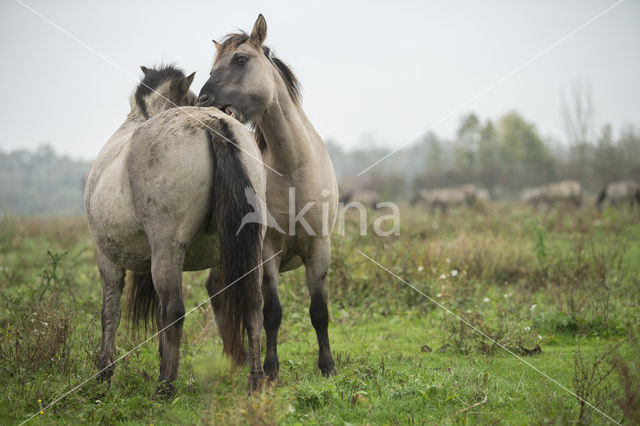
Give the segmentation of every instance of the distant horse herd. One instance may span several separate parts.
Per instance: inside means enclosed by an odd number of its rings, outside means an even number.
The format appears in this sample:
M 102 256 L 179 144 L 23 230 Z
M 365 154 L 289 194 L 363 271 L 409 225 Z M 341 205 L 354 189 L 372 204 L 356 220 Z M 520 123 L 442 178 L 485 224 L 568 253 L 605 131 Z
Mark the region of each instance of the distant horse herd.
M 433 213 L 437 211 L 445 212 L 452 208 L 459 207 L 473 207 L 490 199 L 489 192 L 485 189 L 472 184 L 466 184 L 458 186 L 435 188 L 421 188 L 416 191 L 410 201 L 412 205 L 419 206 L 426 208 Z M 583 189 L 581 183 L 575 180 L 565 180 L 525 189 L 521 195 L 521 202 L 537 208 L 549 208 L 559 205 L 580 208 L 583 204 Z M 616 207 L 640 205 L 640 182 L 632 179 L 608 182 L 598 194 L 595 205 L 599 210 L 606 204 Z M 374 208 L 383 198 L 380 192 L 371 189 L 359 190 L 352 189 L 343 193 L 340 201 L 346 204 L 356 202 L 362 203 L 366 207 Z
M 437 211 L 446 212 L 450 209 L 458 207 L 473 207 L 486 202 L 490 199 L 489 191 L 472 184 L 466 184 L 457 186 L 437 188 L 418 188 L 410 200 L 411 205 L 418 206 L 428 209 L 432 213 Z M 536 208 L 550 208 L 557 205 L 568 206 L 577 208 L 582 206 L 584 197 L 582 186 L 577 180 L 565 180 L 525 189 L 521 195 L 521 201 Z M 595 205 L 600 210 L 606 204 L 616 207 L 640 205 L 640 182 L 631 179 L 608 182 L 598 194 Z M 351 188 L 346 191 L 343 187 L 340 200 L 343 204 L 360 203 L 366 207 L 375 208 L 384 198 L 380 192 L 370 188 L 359 190 Z

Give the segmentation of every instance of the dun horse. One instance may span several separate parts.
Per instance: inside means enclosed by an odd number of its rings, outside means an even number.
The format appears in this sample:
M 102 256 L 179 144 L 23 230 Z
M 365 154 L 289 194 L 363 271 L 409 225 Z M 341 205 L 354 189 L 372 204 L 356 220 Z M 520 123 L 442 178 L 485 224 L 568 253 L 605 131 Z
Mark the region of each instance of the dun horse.
M 413 204 L 424 204 L 433 212 L 439 207 L 443 213 L 449 208 L 465 205 L 471 207 L 475 204 L 477 197 L 477 190 L 475 185 L 467 184 L 459 187 L 449 188 L 421 189 L 417 192 L 412 201 Z
M 268 228 L 263 250 L 265 260 L 276 254 L 274 258 L 265 263 L 262 289 L 264 300 L 264 323 L 267 344 L 264 369 L 271 381 L 278 378 L 277 336 L 282 314 L 278 293 L 278 273 L 298 268 L 304 263 L 306 274 L 306 282 L 310 296 L 310 317 L 316 332 L 319 349 L 318 366 L 324 376 L 335 374 L 335 368 L 329 345 L 327 297 L 325 281 L 330 262 L 331 248 L 330 235 L 336 220 L 338 204 L 338 190 L 334 170 L 325 146 L 302 109 L 298 81 L 292 71 L 263 44 L 267 33 L 266 21 L 260 14 L 250 35 L 244 33 L 230 34 L 220 43 L 215 42 L 217 53 L 209 79 L 201 90 L 198 101 L 201 106 L 213 105 L 236 116 L 240 120 L 255 126 L 257 140 L 262 149 L 263 159 L 270 168 L 267 172 L 267 208 L 283 232 L 273 227 Z
M 524 191 L 522 198 L 524 202 L 529 203 L 535 206 L 545 205 L 550 208 L 557 204 L 568 204 L 576 207 L 580 207 L 582 203 L 582 186 L 578 181 L 572 180 L 567 180 L 556 182 L 545 185 L 539 187 L 529 188 Z
M 603 206 L 604 202 L 608 200 L 611 205 L 616 206 L 626 204 L 632 206 L 636 203 L 640 205 L 640 182 L 632 180 L 624 180 L 622 181 L 611 182 L 604 186 L 597 199 L 596 204 L 599 209 Z
M 346 205 L 350 203 L 358 203 L 363 205 L 368 208 L 373 209 L 380 203 L 382 199 L 381 195 L 378 191 L 372 190 L 355 190 L 344 195 L 340 198 L 340 202 Z
M 237 361 L 244 355 L 242 326 L 246 329 L 249 343 L 250 367 L 249 388 L 258 387 L 264 379 L 260 356 L 260 332 L 262 328 L 261 269 L 264 227 L 258 223 L 249 223 L 235 236 L 246 213 L 265 212 L 264 200 L 266 184 L 265 171 L 255 163 L 260 154 L 253 138 L 241 123 L 213 108 L 173 107 L 193 104 L 196 96 L 188 90 L 193 78 L 170 66 L 156 70 L 143 68 L 144 78 L 131 100 L 131 110 L 126 120 L 101 150 L 88 175 L 85 193 L 85 206 L 90 231 L 96 243 L 98 264 L 103 287 L 102 344 L 98 365 L 103 379 L 109 380 L 113 374 L 114 342 L 121 315 L 120 301 L 125 283 L 125 271 L 130 271 L 129 316 L 135 321 L 155 316 L 160 335 L 159 351 L 161 359 L 158 392 L 169 396 L 175 392 L 173 381 L 177 378 L 180 342 L 185 311 L 181 291 L 183 270 L 199 270 L 220 266 L 222 280 L 210 283 L 209 290 L 217 292 L 227 285 L 235 283 L 214 298 L 221 312 L 218 321 L 226 351 Z M 245 193 L 249 189 L 257 195 L 253 206 L 249 205 Z

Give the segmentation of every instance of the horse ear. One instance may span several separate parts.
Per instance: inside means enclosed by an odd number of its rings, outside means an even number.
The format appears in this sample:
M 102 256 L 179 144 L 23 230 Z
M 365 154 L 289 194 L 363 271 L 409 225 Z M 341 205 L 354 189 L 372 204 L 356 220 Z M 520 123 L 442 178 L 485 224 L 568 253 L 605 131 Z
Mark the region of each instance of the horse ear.
M 185 92 L 188 90 L 193 81 L 195 76 L 195 71 L 188 76 L 184 78 L 183 84 L 183 88 Z
M 252 44 L 257 47 L 261 47 L 264 42 L 266 38 L 267 32 L 267 26 L 266 21 L 262 14 L 259 15 L 255 23 L 249 39 Z
M 146 67 L 142 65 L 141 67 L 140 65 L 140 68 L 145 76 L 147 76 L 150 71 L 151 70 Z
M 219 50 L 221 46 L 221 43 L 217 42 L 216 40 L 212 40 L 213 43 L 217 51 L 218 50 Z

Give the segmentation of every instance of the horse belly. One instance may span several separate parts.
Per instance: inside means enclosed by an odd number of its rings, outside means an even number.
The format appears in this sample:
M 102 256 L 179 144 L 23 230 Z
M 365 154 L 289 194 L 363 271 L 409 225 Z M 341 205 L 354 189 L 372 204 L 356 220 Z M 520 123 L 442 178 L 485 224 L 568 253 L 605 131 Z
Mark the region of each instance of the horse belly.
M 91 233 L 97 246 L 103 254 L 118 265 L 126 269 L 136 271 L 147 271 L 150 267 L 151 252 L 146 235 L 137 222 L 134 210 L 131 201 L 131 196 L 128 185 L 124 184 L 119 177 L 118 170 L 111 170 L 98 184 L 91 196 L 87 212 L 87 216 Z
M 205 233 L 203 232 L 198 235 L 190 245 L 186 254 L 183 270 L 188 271 L 194 271 L 215 268 L 219 265 L 220 254 L 219 245 L 219 240 L 217 234 Z

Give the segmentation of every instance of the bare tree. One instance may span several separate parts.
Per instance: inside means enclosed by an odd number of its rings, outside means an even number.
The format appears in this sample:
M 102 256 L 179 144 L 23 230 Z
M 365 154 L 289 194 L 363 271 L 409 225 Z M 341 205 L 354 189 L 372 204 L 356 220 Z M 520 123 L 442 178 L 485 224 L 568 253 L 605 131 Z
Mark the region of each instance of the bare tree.
M 575 81 L 568 96 L 562 93 L 562 110 L 565 129 L 567 140 L 569 144 L 578 146 L 588 144 L 594 132 L 594 110 L 592 96 L 592 92 L 590 83 L 584 83 L 580 81 Z

